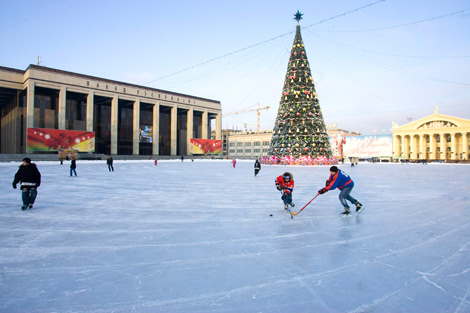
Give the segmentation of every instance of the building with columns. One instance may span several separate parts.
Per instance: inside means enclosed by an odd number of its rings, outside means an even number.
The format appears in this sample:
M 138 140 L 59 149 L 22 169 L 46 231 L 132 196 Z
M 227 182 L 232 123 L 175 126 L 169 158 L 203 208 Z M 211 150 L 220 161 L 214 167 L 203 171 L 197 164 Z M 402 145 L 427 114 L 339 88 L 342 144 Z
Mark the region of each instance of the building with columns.
M 447 161 L 468 160 L 470 157 L 469 153 L 470 149 L 470 120 L 439 114 L 436 106 L 434 114 L 410 123 L 395 128 L 393 132 L 393 157 L 414 160 L 436 160 Z
M 221 140 L 221 103 L 218 101 L 131 84 L 34 65 L 30 65 L 25 71 L 0 66 L 0 100 L 1 120 L 0 141 L 1 153 L 26 153 L 26 128 L 41 128 L 65 130 L 77 130 L 95 132 L 95 153 L 119 155 L 190 155 L 190 138 L 211 139 L 211 128 L 215 128 L 215 139 Z

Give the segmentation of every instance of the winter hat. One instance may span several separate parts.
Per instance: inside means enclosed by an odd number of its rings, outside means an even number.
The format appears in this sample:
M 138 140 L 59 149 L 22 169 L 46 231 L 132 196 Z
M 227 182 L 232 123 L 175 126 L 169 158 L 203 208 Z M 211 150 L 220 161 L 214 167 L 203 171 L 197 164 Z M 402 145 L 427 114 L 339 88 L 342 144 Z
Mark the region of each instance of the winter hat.
M 31 159 L 29 158 L 24 158 L 23 161 L 29 164 L 31 164 Z
M 330 166 L 330 172 L 338 172 L 338 168 L 336 166 L 332 166 L 331 168 Z

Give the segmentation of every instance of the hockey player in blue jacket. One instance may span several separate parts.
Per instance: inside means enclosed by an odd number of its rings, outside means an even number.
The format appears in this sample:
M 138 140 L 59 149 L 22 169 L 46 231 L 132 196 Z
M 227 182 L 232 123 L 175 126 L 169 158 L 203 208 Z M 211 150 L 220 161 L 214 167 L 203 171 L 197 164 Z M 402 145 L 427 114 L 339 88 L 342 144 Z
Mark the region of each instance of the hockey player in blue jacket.
M 354 198 L 350 194 L 354 186 L 354 182 L 346 173 L 339 169 L 335 166 L 330 167 L 330 176 L 326 183 L 326 187 L 319 190 L 318 193 L 323 194 L 330 190 L 333 190 L 337 188 L 341 191 L 339 197 L 340 202 L 344 207 L 344 212 L 340 214 L 343 217 L 347 217 L 351 216 L 350 208 L 346 200 L 350 201 L 350 202 L 356 206 L 356 212 L 360 213 L 364 208 L 361 203 L 360 203 Z

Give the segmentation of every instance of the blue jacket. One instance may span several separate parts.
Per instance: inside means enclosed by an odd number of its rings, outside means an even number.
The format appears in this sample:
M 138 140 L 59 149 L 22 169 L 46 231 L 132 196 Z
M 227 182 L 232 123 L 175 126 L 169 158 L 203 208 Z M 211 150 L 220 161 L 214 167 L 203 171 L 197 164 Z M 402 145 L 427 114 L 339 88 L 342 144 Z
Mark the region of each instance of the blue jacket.
M 340 170 L 334 175 L 330 175 L 329 179 L 330 183 L 324 188 L 327 190 L 333 190 L 337 188 L 341 190 L 345 187 L 346 187 L 350 188 L 354 186 L 354 181 L 349 177 L 350 176 L 341 170 Z

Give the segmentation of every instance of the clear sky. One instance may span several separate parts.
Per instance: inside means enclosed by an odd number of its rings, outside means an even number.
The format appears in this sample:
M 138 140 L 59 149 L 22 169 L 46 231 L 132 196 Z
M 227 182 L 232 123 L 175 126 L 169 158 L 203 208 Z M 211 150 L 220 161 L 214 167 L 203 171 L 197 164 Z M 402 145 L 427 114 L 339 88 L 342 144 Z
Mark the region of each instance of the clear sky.
M 304 15 L 300 24 L 309 62 L 326 124 L 337 124 L 340 128 L 365 134 L 389 132 L 393 121 L 400 125 L 433 114 L 435 105 L 442 114 L 470 119 L 470 0 L 432 1 L 386 0 L 277 1 L 185 1 L 52 1 L 0 0 L 0 65 L 24 70 L 40 56 L 43 66 L 124 82 L 137 84 L 221 101 L 223 114 L 253 109 L 259 104 L 270 109 L 261 111 L 261 129 L 273 129 L 296 25 L 292 15 L 299 9 Z M 255 130 L 257 121 L 256 111 L 223 117 L 223 128 L 243 128 L 244 123 Z

